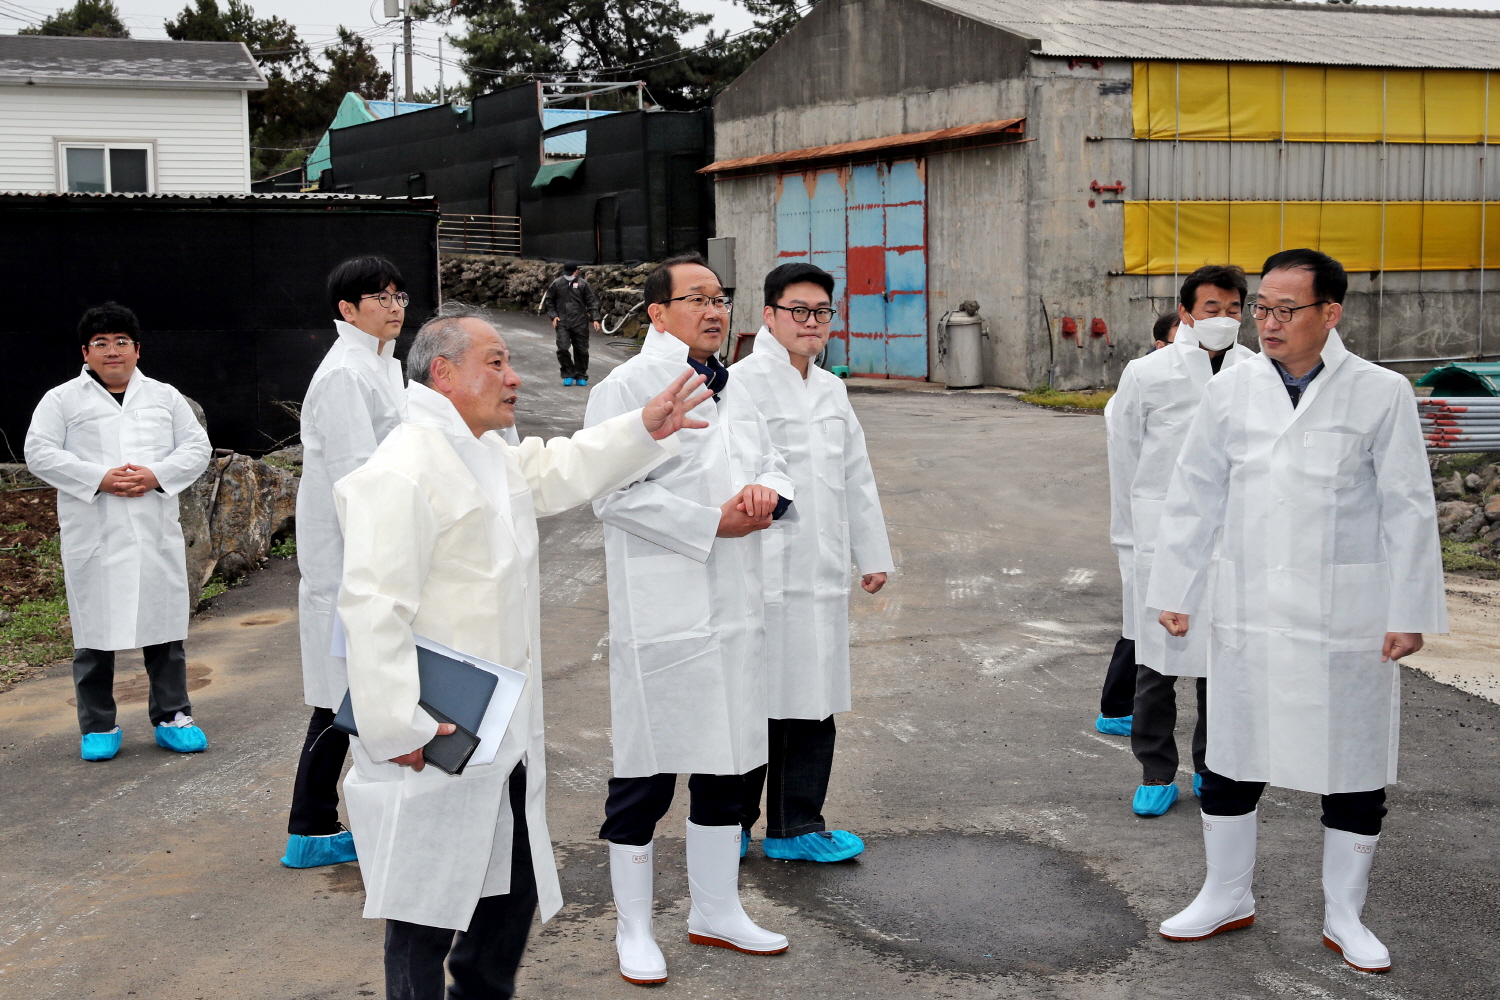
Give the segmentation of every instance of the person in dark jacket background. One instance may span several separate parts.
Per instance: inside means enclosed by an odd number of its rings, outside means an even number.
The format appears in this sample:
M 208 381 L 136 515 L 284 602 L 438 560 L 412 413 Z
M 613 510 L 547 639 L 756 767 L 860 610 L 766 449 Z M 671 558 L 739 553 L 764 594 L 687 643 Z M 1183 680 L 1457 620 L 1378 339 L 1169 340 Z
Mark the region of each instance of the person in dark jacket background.
M 557 354 L 563 386 L 588 386 L 589 339 L 590 328 L 598 331 L 600 311 L 597 297 L 591 286 L 577 272 L 577 264 L 564 264 L 564 273 L 551 283 L 546 296 L 548 314 L 556 334 Z

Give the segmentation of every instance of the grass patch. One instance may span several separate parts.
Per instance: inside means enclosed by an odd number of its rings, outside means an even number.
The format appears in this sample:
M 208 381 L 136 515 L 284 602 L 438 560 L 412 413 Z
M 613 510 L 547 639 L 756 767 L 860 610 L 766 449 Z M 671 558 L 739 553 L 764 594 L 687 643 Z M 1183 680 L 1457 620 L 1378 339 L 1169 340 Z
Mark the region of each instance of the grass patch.
M 225 593 L 231 585 L 220 575 L 215 573 L 204 586 L 199 596 L 199 607 Z
M 1461 571 L 1491 573 L 1500 572 L 1500 563 L 1480 555 L 1474 551 L 1473 544 L 1461 542 L 1451 539 L 1442 539 L 1440 544 L 1444 571 Z
M 10 616 L 0 627 L 0 689 L 52 663 L 70 656 L 73 649 L 71 629 L 67 625 L 68 607 L 64 589 L 59 537 L 55 535 L 28 549 L 24 554 L 26 560 L 34 563 L 49 586 L 50 595 L 32 597 L 9 609 Z
M 295 534 L 288 534 L 275 542 L 268 553 L 273 557 L 283 559 L 290 559 L 295 557 L 297 553 L 297 546 Z
M 1114 394 L 1114 390 L 1080 391 L 1056 391 L 1048 383 L 1043 383 L 1019 397 L 1021 401 L 1035 405 L 1064 408 L 1089 409 L 1103 409 Z

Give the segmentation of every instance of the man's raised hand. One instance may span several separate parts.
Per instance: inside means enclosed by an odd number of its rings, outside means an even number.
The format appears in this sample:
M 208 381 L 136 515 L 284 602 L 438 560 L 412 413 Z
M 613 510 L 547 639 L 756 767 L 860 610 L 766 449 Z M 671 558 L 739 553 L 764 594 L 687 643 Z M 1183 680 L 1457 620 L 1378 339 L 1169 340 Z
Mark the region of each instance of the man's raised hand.
M 642 411 L 643 424 L 654 440 L 661 440 L 684 428 L 707 428 L 708 423 L 686 416 L 692 409 L 713 395 L 711 391 L 705 390 L 694 397 L 693 393 L 704 383 L 704 376 L 687 369 L 679 376 L 661 393 L 646 404 Z

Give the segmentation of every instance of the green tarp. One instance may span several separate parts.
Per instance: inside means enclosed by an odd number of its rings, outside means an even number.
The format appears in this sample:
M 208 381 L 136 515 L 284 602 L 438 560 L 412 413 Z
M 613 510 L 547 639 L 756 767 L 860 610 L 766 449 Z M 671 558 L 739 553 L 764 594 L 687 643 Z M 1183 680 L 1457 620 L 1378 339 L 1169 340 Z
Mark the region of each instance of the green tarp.
M 1432 387 L 1432 396 L 1451 397 L 1500 396 L 1500 362 L 1459 362 L 1436 367 L 1417 380 L 1416 385 L 1420 387 Z
M 580 159 L 551 164 L 544 164 L 539 170 L 531 185 L 534 188 L 542 188 L 556 180 L 573 178 L 585 160 Z

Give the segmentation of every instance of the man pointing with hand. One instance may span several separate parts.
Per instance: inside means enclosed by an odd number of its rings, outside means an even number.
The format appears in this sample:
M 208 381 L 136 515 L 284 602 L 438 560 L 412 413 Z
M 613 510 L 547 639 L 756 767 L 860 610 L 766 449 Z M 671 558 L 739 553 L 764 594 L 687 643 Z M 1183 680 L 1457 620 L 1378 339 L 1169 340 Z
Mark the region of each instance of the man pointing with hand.
M 767 695 L 760 539 L 751 536 L 780 518 L 795 519 L 792 484 L 761 412 L 715 357 L 727 330 L 730 303 L 713 271 L 695 254 L 665 260 L 648 278 L 643 291 L 652 326 L 638 355 L 613 370 L 592 391 L 584 423 L 590 427 L 640 406 L 656 386 L 691 368 L 703 376 L 714 398 L 695 411 L 709 426 L 680 433 L 683 454 L 654 468 L 644 479 L 595 502 L 595 512 L 604 523 L 608 581 L 614 766 L 600 837 L 610 842 L 611 875 L 618 917 L 617 946 L 622 977 L 641 986 L 666 981 L 668 970 L 652 933 L 653 831 L 670 806 L 678 773 L 691 773 L 686 848 L 692 899 L 688 928 L 691 941 L 761 955 L 786 951 L 787 938 L 754 925 L 740 905 L 737 884 L 745 774 L 767 763 Z

